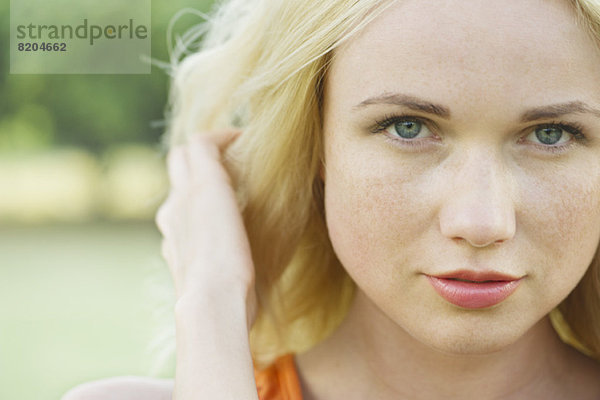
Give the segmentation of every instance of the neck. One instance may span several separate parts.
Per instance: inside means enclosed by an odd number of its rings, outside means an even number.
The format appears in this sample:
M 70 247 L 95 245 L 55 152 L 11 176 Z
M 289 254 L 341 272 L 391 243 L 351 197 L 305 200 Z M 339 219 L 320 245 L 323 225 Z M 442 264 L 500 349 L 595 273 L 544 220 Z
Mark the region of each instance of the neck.
M 567 371 L 574 356 L 572 351 L 559 340 L 547 317 L 540 321 L 515 343 L 499 351 L 486 354 L 448 354 L 431 348 L 416 340 L 379 310 L 359 289 L 347 317 L 339 328 L 327 339 L 306 353 L 296 356 L 306 399 L 362 399 L 366 398 L 391 399 L 422 399 L 438 398 L 453 399 L 476 398 L 484 399 L 499 398 L 543 398 L 550 399 L 551 395 L 543 397 L 545 392 L 560 396 L 559 390 L 564 390 Z

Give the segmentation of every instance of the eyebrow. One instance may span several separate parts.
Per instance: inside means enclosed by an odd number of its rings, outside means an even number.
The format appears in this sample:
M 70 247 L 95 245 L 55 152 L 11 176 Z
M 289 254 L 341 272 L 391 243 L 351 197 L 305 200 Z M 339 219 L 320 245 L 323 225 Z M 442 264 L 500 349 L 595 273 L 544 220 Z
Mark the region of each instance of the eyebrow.
M 381 104 L 385 104 L 403 106 L 415 111 L 419 111 L 439 116 L 443 118 L 449 119 L 451 115 L 450 111 L 447 107 L 429 102 L 411 95 L 383 93 L 385 94 L 369 98 L 354 106 L 353 109 L 356 110 L 364 108 L 370 105 Z
M 595 109 L 580 101 L 573 101 L 570 102 L 545 106 L 533 108 L 523 113 L 520 118 L 521 122 L 529 122 L 542 119 L 546 119 L 557 118 L 564 115 L 571 114 L 592 114 L 600 118 L 600 110 Z
M 385 93 L 381 95 L 369 98 L 354 106 L 352 110 L 358 110 L 371 105 L 385 104 L 402 106 L 412 110 L 435 115 L 447 119 L 451 119 L 451 113 L 448 107 L 430 102 L 411 95 Z M 600 118 L 600 110 L 592 107 L 581 101 L 570 101 L 572 102 L 561 103 L 537 107 L 527 110 L 521 114 L 519 118 L 522 123 L 530 122 L 536 120 L 557 118 L 569 114 L 592 114 Z

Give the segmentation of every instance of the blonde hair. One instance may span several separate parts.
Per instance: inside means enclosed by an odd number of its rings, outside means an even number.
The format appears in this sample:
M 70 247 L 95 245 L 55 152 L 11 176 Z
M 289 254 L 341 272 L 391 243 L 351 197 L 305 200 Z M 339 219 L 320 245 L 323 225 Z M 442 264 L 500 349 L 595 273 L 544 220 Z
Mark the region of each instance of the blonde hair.
M 169 145 L 184 142 L 190 133 L 233 127 L 243 128 L 243 133 L 228 151 L 225 162 L 231 173 L 251 244 L 256 272 L 256 284 L 260 310 L 250 334 L 252 356 L 259 367 L 264 367 L 281 354 L 303 352 L 330 334 L 345 317 L 356 287 L 334 254 L 324 221 L 323 186 L 318 173 L 323 156 L 321 103 L 323 84 L 335 48 L 358 31 L 395 0 L 333 0 L 308 2 L 304 0 L 230 0 L 219 6 L 214 14 L 200 29 L 196 29 L 173 57 L 172 110 L 166 141 Z M 600 360 L 600 267 L 597 253 L 584 278 L 573 292 L 550 316 L 562 339 Z M 572 0 L 582 23 L 600 43 L 600 7 L 591 0 Z M 199 43 L 198 49 L 186 56 L 181 63 L 176 62 L 191 46 Z

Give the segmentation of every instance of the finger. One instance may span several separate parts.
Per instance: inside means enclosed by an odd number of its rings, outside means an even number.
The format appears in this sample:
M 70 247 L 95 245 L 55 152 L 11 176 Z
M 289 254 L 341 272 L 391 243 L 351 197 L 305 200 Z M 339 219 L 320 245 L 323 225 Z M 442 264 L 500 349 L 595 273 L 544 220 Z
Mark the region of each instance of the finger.
M 164 237 L 166 235 L 167 237 L 171 221 L 170 220 L 170 213 L 168 212 L 169 208 L 168 199 L 158 208 L 155 218 L 155 223 L 158 229 Z
M 230 129 L 228 130 L 224 130 L 208 132 L 206 136 L 208 140 L 215 144 L 221 153 L 227 149 L 240 135 L 242 131 L 238 129 Z
M 177 145 L 170 149 L 167 155 L 167 161 L 168 175 L 171 186 L 175 188 L 184 187 L 189 182 L 190 174 L 190 169 L 186 149 L 184 145 Z
M 163 258 L 167 263 L 168 266 L 172 273 L 175 271 L 177 261 L 175 255 L 176 257 L 176 253 L 172 247 L 173 247 L 171 242 L 165 239 L 163 239 L 161 243 L 161 254 Z
M 171 277 L 174 287 L 176 293 L 180 293 L 180 288 L 183 275 L 178 265 L 178 261 L 176 257 L 176 253 L 173 249 L 172 243 L 166 240 L 163 240 L 161 246 L 162 257 L 165 261 Z
M 191 143 L 199 143 L 206 146 L 211 149 L 211 155 L 220 157 L 225 150 L 239 137 L 242 132 L 241 130 L 233 129 L 228 130 L 209 131 L 199 132 L 191 135 L 190 140 Z M 217 148 L 218 152 L 214 152 L 213 147 Z
M 189 175 L 193 185 L 203 187 L 209 182 L 225 182 L 230 183 L 230 178 L 221 162 L 221 152 L 225 150 L 227 146 L 233 142 L 239 133 L 231 131 L 224 131 L 220 132 L 212 132 L 204 134 L 197 134 L 190 138 L 188 150 Z

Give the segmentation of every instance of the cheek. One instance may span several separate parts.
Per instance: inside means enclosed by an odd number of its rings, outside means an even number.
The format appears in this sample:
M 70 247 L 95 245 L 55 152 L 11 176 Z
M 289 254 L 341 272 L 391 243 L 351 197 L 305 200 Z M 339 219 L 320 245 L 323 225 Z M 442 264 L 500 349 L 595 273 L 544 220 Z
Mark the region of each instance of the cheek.
M 393 282 L 385 277 L 391 273 L 393 265 L 406 265 L 403 261 L 408 258 L 414 249 L 416 240 L 428 226 L 427 220 L 432 207 L 428 207 L 427 202 L 420 193 L 420 187 L 413 179 L 418 175 L 413 169 L 374 151 L 338 151 L 328 159 L 326 176 L 325 197 L 326 220 L 332 244 L 339 259 L 351 275 L 366 273 L 371 277 L 380 276 L 382 281 Z
M 564 287 L 565 291 L 570 291 L 569 287 L 577 283 L 589 265 L 596 250 L 600 236 L 600 175 L 598 169 L 589 170 L 580 165 L 580 169 L 575 167 L 558 169 L 556 173 L 549 176 L 531 176 L 521 181 L 522 194 L 521 209 L 517 217 L 517 231 L 527 239 L 527 247 L 533 255 L 544 261 L 537 272 L 540 276 L 540 283 L 549 287 Z M 587 170 L 589 174 L 581 174 L 582 170 Z

